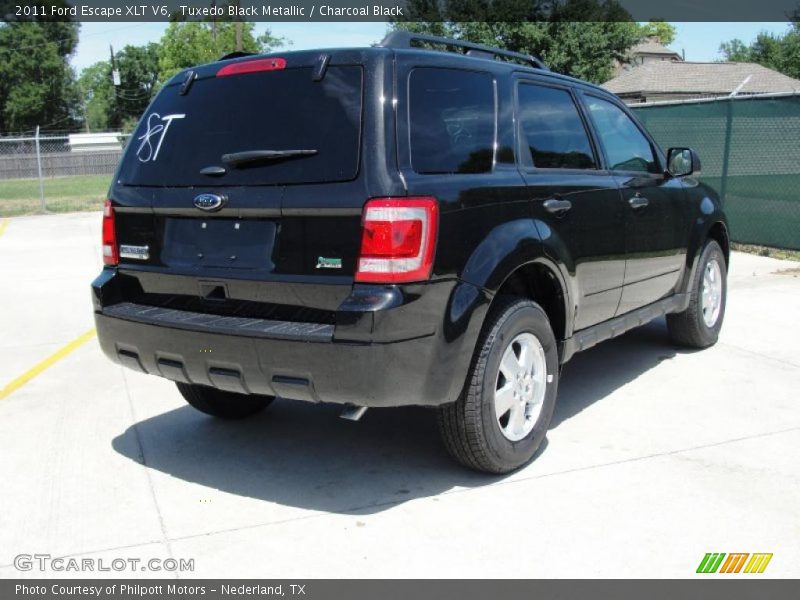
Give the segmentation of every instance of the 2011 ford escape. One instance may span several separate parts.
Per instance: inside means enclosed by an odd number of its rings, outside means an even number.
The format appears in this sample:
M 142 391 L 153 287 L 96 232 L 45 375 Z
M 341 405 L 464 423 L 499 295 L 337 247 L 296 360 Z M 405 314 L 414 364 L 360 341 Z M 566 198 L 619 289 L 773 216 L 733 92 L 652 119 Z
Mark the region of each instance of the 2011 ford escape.
M 462 42 L 397 32 L 373 48 L 290 52 L 278 55 L 231 57 L 178 74 L 162 89 L 141 120 L 115 176 L 103 218 L 104 269 L 92 285 L 98 337 L 106 355 L 129 368 L 174 380 L 188 404 L 217 417 L 246 417 L 266 407 L 274 397 L 343 404 L 347 415 L 358 418 L 366 407 L 421 405 L 435 407 L 446 447 L 459 462 L 480 471 L 507 472 L 529 461 L 543 440 L 555 406 L 560 367 L 576 352 L 665 314 L 671 335 L 680 344 L 703 348 L 716 342 L 724 315 L 729 247 L 728 226 L 716 193 L 696 179 L 700 161 L 691 149 L 673 148 L 665 154 L 619 100 L 599 87 L 551 72 L 535 58 Z M 445 52 L 413 47 L 419 42 L 452 50 Z

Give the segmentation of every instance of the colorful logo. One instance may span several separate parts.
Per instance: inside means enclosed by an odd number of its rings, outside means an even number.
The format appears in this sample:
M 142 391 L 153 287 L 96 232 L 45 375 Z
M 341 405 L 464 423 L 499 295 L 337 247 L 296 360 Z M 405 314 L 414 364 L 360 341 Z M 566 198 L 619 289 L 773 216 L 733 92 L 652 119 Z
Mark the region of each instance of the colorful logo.
M 697 573 L 748 573 L 752 574 L 764 572 L 774 554 L 770 553 L 732 553 L 728 554 L 724 553 L 706 553 L 696 570 Z
M 316 267 L 318 269 L 342 269 L 342 258 L 328 258 L 320 256 Z

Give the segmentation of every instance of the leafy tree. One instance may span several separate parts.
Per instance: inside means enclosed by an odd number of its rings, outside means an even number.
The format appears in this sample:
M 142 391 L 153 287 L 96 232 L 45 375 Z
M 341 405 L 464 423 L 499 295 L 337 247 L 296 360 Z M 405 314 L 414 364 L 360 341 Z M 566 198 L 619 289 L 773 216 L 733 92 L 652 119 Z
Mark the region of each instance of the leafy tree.
M 726 61 L 739 62 L 751 62 L 750 47 L 741 40 L 737 38 L 721 44 L 719 50 L 724 56 Z
M 553 70 L 598 83 L 608 80 L 613 75 L 613 60 L 623 60 L 626 50 L 642 38 L 642 29 L 619 4 L 611 0 L 410 0 L 408 22 L 394 22 L 394 27 L 418 32 L 467 40 L 538 56 Z
M 130 124 L 136 122 L 150 102 L 155 91 L 158 77 L 159 57 L 159 44 L 151 43 L 144 46 L 126 46 L 115 55 L 115 63 L 120 75 L 120 86 L 113 86 L 111 62 L 107 60 L 100 61 L 83 70 L 78 83 L 85 101 L 83 106 L 87 125 L 90 129 L 131 129 Z
M 754 62 L 775 70 L 794 78 L 800 78 L 800 19 L 800 13 L 796 14 L 789 30 L 784 35 L 777 35 L 763 32 L 758 35 L 755 41 L 748 45 L 739 39 L 735 39 L 721 44 L 720 51 L 723 55 L 725 60 L 736 62 Z
M 74 127 L 82 117 L 76 109 L 78 105 L 78 94 L 74 73 L 69 64 L 69 58 L 77 46 L 79 24 L 71 22 L 43 22 L 28 20 L 0 23 L 0 131 L 28 131 L 39 125 L 44 129 L 64 129 Z
M 215 61 L 224 55 L 236 51 L 236 25 L 241 26 L 242 50 L 246 52 L 268 52 L 272 49 L 283 45 L 286 40 L 272 36 L 269 30 L 257 37 L 254 34 L 254 24 L 249 22 L 242 23 L 226 22 L 192 21 L 190 22 L 171 22 L 161 39 L 161 51 L 159 61 L 159 83 L 163 84 L 180 71 L 188 67 Z
M 113 121 L 115 109 L 115 101 L 112 80 L 111 66 L 109 61 L 100 61 L 88 67 L 84 68 L 78 81 L 78 85 L 82 93 L 83 101 L 83 114 L 87 128 L 94 130 L 106 130 L 114 127 Z
M 143 46 L 125 46 L 115 57 L 117 67 L 120 74 L 120 86 L 116 88 L 116 107 L 117 127 L 121 126 L 124 121 L 132 119 L 138 119 L 148 106 L 157 88 L 159 69 L 160 46 L 156 43 L 150 43 Z
M 667 46 L 674 42 L 676 35 L 676 28 L 670 23 L 658 20 L 653 20 L 641 26 L 641 35 L 643 38 L 650 37 L 658 37 L 661 44 Z

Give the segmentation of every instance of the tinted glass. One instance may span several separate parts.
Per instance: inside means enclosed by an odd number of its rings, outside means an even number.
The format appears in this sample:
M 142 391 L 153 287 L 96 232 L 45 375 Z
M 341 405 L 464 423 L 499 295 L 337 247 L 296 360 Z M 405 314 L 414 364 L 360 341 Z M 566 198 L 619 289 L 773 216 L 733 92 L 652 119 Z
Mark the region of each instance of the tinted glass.
M 610 169 L 658 173 L 659 167 L 649 142 L 629 116 L 618 107 L 610 102 L 591 96 L 586 96 L 586 102 L 594 125 L 606 153 Z
M 122 165 L 120 180 L 125 184 L 157 186 L 290 184 L 349 180 L 356 177 L 359 159 L 362 102 L 362 68 L 357 66 L 335 67 L 329 67 L 322 81 L 312 81 L 312 68 L 297 68 L 198 80 L 183 97 L 179 93 L 179 85 L 165 88 L 145 114 L 131 140 Z M 200 170 L 210 166 L 226 166 L 221 159 L 222 155 L 251 150 L 316 150 L 316 154 L 278 160 L 254 162 L 234 168 L 228 167 L 225 175 L 213 177 L 200 174 Z
M 417 68 L 411 72 L 409 86 L 409 106 L 411 157 L 413 169 L 420 173 L 473 173 L 486 172 L 492 170 L 495 129 L 495 114 L 493 80 L 489 74 L 449 69 L 427 68 Z
M 559 168 L 590 169 L 596 167 L 590 142 L 577 108 L 569 92 L 559 89 L 528 84 L 520 84 L 518 94 L 521 128 L 529 149 L 533 165 L 539 168 Z

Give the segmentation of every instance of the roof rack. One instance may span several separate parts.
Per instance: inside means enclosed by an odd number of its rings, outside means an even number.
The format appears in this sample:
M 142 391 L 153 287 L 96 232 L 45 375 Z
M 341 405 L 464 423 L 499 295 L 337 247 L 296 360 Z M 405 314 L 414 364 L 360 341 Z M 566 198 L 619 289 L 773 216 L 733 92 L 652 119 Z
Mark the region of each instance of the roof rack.
M 389 48 L 411 48 L 413 42 L 425 42 L 453 47 L 463 48 L 467 50 L 465 54 L 469 56 L 492 59 L 499 57 L 515 59 L 538 69 L 550 71 L 541 59 L 535 56 L 505 50 L 471 42 L 417 33 L 401 30 L 397 30 L 389 33 L 377 46 Z

